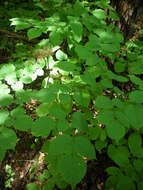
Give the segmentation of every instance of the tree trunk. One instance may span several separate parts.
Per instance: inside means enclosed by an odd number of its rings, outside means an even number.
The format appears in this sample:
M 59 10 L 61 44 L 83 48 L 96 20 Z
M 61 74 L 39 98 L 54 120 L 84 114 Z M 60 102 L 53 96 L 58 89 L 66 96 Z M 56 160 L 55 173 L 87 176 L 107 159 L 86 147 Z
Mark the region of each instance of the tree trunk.
M 133 37 L 137 32 L 137 30 L 139 30 L 143 22 L 143 0 L 111 0 L 111 3 L 116 10 L 120 17 L 120 21 L 119 26 L 124 35 L 125 39 Z

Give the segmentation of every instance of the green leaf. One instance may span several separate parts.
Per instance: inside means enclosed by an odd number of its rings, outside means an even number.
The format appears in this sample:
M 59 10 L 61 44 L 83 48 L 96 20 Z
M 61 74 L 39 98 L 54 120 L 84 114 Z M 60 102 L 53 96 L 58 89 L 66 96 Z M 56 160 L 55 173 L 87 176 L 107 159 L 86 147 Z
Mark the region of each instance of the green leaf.
M 108 175 L 111 175 L 116 176 L 121 175 L 121 170 L 119 168 L 115 167 L 109 167 L 106 169 L 106 173 L 107 171 Z
M 105 19 L 107 16 L 104 10 L 100 9 L 95 9 L 92 13 L 96 18 L 101 19 Z
M 101 44 L 100 40 L 97 36 L 97 35 L 90 34 L 89 36 L 89 40 L 86 44 L 86 47 L 89 48 L 89 49 L 87 49 L 89 51 L 90 48 L 90 50 L 95 51 L 96 50 L 97 51 L 101 49 Z
M 50 142 L 49 140 L 46 140 L 42 146 L 41 151 L 45 153 L 48 153 L 49 152 L 49 148 Z
M 77 106 L 81 106 L 88 107 L 90 103 L 90 95 L 88 91 L 84 90 L 79 90 L 79 89 L 75 91 L 74 94 L 74 98 Z
M 69 129 L 70 126 L 69 125 L 68 121 L 65 119 L 60 119 L 57 124 L 57 128 L 59 132 L 63 132 Z
M 39 190 L 40 187 L 38 187 L 40 186 L 34 183 L 30 183 L 26 185 L 26 189 L 29 190 Z
M 49 178 L 47 183 L 45 183 L 42 189 L 43 190 L 53 190 L 55 185 L 55 179 L 53 178 Z
M 112 11 L 112 8 L 109 12 L 110 17 L 115 20 L 118 21 L 120 20 L 118 15 L 114 9 Z
M 93 90 L 97 88 L 96 80 L 95 71 L 92 69 L 88 70 L 86 70 L 82 76 L 81 74 L 81 79 L 82 79 L 84 83 L 85 81 L 85 84 L 87 84 L 93 88 Z
M 20 78 L 20 81 L 25 84 L 29 84 L 33 81 L 32 80 L 31 76 L 27 76 L 29 75 L 25 76 L 24 76 Z
M 94 107 L 96 108 L 105 109 L 112 109 L 113 107 L 112 102 L 108 97 L 104 96 L 98 96 L 95 101 Z
M 14 71 L 10 73 L 7 73 L 7 77 L 6 75 L 5 80 L 6 81 L 8 85 L 12 85 L 16 82 L 17 82 L 16 72 Z
M 54 127 L 54 125 L 55 125 L 53 120 L 47 117 L 42 117 L 38 119 L 34 122 L 32 129 L 31 127 L 31 132 L 33 136 L 39 137 L 40 136 L 45 137 L 49 136 L 49 135 L 51 131 Z
M 9 94 L 10 92 L 10 87 L 9 89 L 8 85 L 4 84 L 0 81 L 0 97 L 2 95 L 3 96 L 5 94 Z
M 46 103 L 50 103 L 56 100 L 58 91 L 59 91 L 59 87 L 58 89 L 56 85 L 53 86 L 51 86 L 48 88 L 39 90 L 35 95 L 35 98 L 39 100 L 41 102 Z
M 103 79 L 100 81 L 102 86 L 105 88 L 113 88 L 112 80 L 108 79 Z
M 115 53 L 119 51 L 120 49 L 120 45 L 117 43 L 113 44 L 102 44 L 101 48 L 103 49 L 101 50 L 107 53 Z
M 125 76 L 118 75 L 110 71 L 106 71 L 108 72 L 106 73 L 109 78 L 112 79 L 113 79 L 119 82 L 128 82 L 128 78 L 124 77 Z
M 87 123 L 83 115 L 81 114 L 83 113 L 78 112 L 74 112 L 72 116 L 72 122 L 71 127 L 79 130 L 80 131 L 87 131 L 88 127 Z
M 124 72 L 125 71 L 126 63 L 121 61 L 117 61 L 119 62 L 115 63 L 114 68 L 116 73 L 117 71 L 117 73 Z
M 124 137 L 125 133 L 125 129 L 124 126 L 115 120 L 112 121 L 112 122 L 106 125 L 106 127 L 107 135 L 112 139 L 117 141 L 117 142 Z
M 129 76 L 131 81 L 132 82 L 137 85 L 139 85 L 141 90 L 143 90 L 143 82 L 140 78 L 135 76 L 136 75 L 131 75 Z
M 76 187 L 74 186 L 81 181 L 84 176 L 86 172 L 86 165 L 84 161 L 81 157 L 74 155 L 66 155 L 64 156 L 63 156 L 59 159 L 58 164 L 58 170 L 61 174 L 66 182 L 72 186 L 72 187 Z
M 50 176 L 49 171 L 46 169 L 44 169 L 42 173 L 38 176 L 38 180 L 42 183 L 44 183 Z
M 53 103 L 53 105 L 49 108 L 49 112 L 51 116 L 56 118 L 57 119 L 62 119 L 66 118 L 67 113 L 62 107 L 59 103 Z
M 11 111 L 11 116 L 14 118 L 21 116 L 23 116 L 25 113 L 25 109 L 24 111 L 23 107 L 19 106 L 17 107 Z
M 107 141 L 96 140 L 95 146 L 97 151 L 98 150 L 101 154 L 102 149 L 106 147 L 107 145 Z
M 115 189 L 116 187 L 116 183 L 117 185 L 118 180 L 117 176 L 109 176 L 106 181 L 106 189 L 109 189 L 107 190 L 111 189 Z
M 106 141 L 107 135 L 105 130 L 103 129 L 101 129 L 100 140 L 102 141 Z
M 38 116 L 40 117 L 45 116 L 49 113 L 49 109 L 51 105 L 52 104 L 47 103 L 43 103 L 39 105 L 36 111 Z
M 65 181 L 60 173 L 58 173 L 55 177 L 55 182 L 56 186 L 60 189 L 66 189 L 67 187 L 67 182 Z
M 98 27 L 95 31 L 95 33 L 99 36 L 102 43 L 105 43 L 101 45 L 108 45 L 105 47 L 109 47 L 107 46 L 111 47 L 113 52 L 115 51 L 114 48 L 114 46 L 112 45 L 118 46 L 120 49 L 120 42 L 124 41 L 123 40 L 123 36 L 119 33 L 115 32 L 114 33 L 110 31 L 111 30 L 106 31 L 103 29 L 98 29 Z M 108 48 L 107 51 L 109 51 Z M 116 50 L 116 47 L 115 48 Z
M 141 106 L 128 104 L 125 108 L 125 114 L 130 123 L 131 126 L 136 129 L 140 129 L 143 125 L 143 110 Z
M 66 55 L 63 51 L 59 50 L 56 52 L 56 56 L 57 60 L 62 61 L 63 60 L 67 60 L 68 56 L 67 58 L 67 53 Z
M 112 145 L 109 145 L 108 147 L 108 151 L 107 151 L 109 156 L 115 163 L 121 167 L 126 167 L 129 163 L 129 153 L 127 147 L 123 146 L 116 147 Z
M 74 14 L 77 16 L 81 16 L 82 14 L 86 13 L 86 10 L 82 3 L 80 1 L 76 1 L 73 6 L 74 10 Z M 73 12 L 73 9 L 72 10 Z
M 77 136 L 79 137 L 75 137 L 74 140 L 74 144 L 73 146 L 74 152 L 81 156 L 86 157 L 90 160 L 93 159 L 95 159 L 96 158 L 95 149 L 94 147 L 88 139 L 89 138 L 87 138 L 83 136 Z
M 104 9 L 109 6 L 110 2 L 109 0 L 103 1 L 105 0 L 100 0 L 102 1 L 96 1 L 95 4 L 96 6 L 101 8 Z
M 50 42 L 53 44 L 51 45 L 57 46 L 55 45 L 60 45 L 62 43 L 63 39 L 63 35 L 61 31 L 59 30 L 55 30 L 57 31 L 52 31 L 49 36 Z
M 143 182 L 141 180 L 139 183 L 138 181 L 137 188 L 138 190 L 143 189 Z
M 5 95 L 0 95 L 0 106 L 6 106 L 10 105 L 13 101 L 13 96 L 9 94 L 3 94 Z
M 3 160 L 6 152 L 6 151 L 7 150 L 0 149 L 0 165 Z
M 133 164 L 135 169 L 139 174 L 143 169 L 143 160 L 141 159 L 134 159 Z
M 142 74 L 143 70 L 143 67 L 139 61 L 138 63 L 136 59 L 135 61 L 130 61 L 128 64 L 128 70 L 129 74 L 133 75 L 134 74 L 138 74 L 136 75 Z
M 143 151 L 142 142 L 142 138 L 140 134 L 136 133 L 133 133 L 129 136 L 128 141 L 128 145 L 132 154 L 137 157 L 143 157 Z
M 143 95 L 143 91 L 135 90 L 137 91 L 133 91 L 129 94 L 129 98 L 131 102 L 139 103 L 143 103 L 143 97 L 142 99 Z
M 77 71 L 78 70 L 79 70 L 78 66 L 71 61 L 65 61 L 67 62 L 63 61 L 62 62 L 58 62 L 58 63 L 54 65 L 54 68 L 58 68 L 59 72 L 63 75 L 69 75 L 70 72 L 71 74 Z
M 89 138 L 92 140 L 97 140 L 99 137 L 101 133 L 101 129 L 102 130 L 100 127 L 96 126 L 94 127 L 90 127 L 89 130 Z
M 0 125 L 4 124 L 4 123 L 8 117 L 9 116 L 9 112 L 4 110 L 0 110 Z
M 114 112 L 109 110 L 104 110 L 106 111 L 102 110 L 104 111 L 100 111 L 97 117 L 100 123 L 105 125 L 109 125 L 113 123 L 114 121 Z
M 89 56 L 90 58 L 91 53 L 87 47 L 86 49 L 86 47 L 81 45 L 78 45 L 75 47 L 75 51 L 80 59 L 83 60 L 88 58 Z
M 29 39 L 30 40 L 41 36 L 42 32 L 39 28 L 32 28 L 28 30 L 27 35 Z
M 27 131 L 27 130 L 32 128 L 33 124 L 33 122 L 31 118 L 28 116 L 25 115 L 21 116 L 17 117 L 19 116 L 17 116 L 14 122 L 14 128 L 21 131 Z
M 76 20 L 74 16 L 73 19 L 71 16 L 70 19 L 71 32 L 73 35 L 74 40 L 79 43 L 82 39 L 83 32 L 83 28 L 81 22 L 80 23 L 77 19 Z
M 122 189 L 131 190 L 135 190 L 136 188 L 134 183 L 131 179 L 130 177 L 121 175 L 118 179 L 118 181 L 117 185 L 116 190 L 124 190 Z
M 118 110 L 113 113 L 115 113 L 115 117 L 119 122 L 121 124 L 127 128 L 130 128 L 130 123 L 128 119 L 125 115 L 124 112 L 123 112 L 119 110 Z
M 20 90 L 15 93 L 16 97 L 16 98 L 15 102 L 20 105 L 21 104 L 22 104 L 26 102 L 30 102 L 32 97 L 34 96 L 32 95 L 36 93 L 35 92 L 29 89 L 30 90 L 24 90 L 22 89 Z
M 32 25 L 29 23 L 25 21 L 27 20 L 20 18 L 14 18 L 10 19 L 11 23 L 11 26 L 16 26 L 15 29 L 18 30 L 23 30 L 28 28 Z
M 14 131 L 10 129 L 6 128 L 3 128 L 0 132 L 0 150 L 5 150 L 3 151 L 11 149 L 14 150 L 16 144 L 18 139 L 17 138 L 17 137 Z
M 112 104 L 113 102 L 114 107 L 122 109 L 124 108 L 124 101 L 123 103 L 120 99 L 116 98 L 114 99 L 112 99 Z
M 58 156 L 62 154 L 71 154 L 72 152 L 72 143 L 73 145 L 72 137 L 71 137 L 67 135 L 60 135 L 62 136 L 58 136 L 50 142 L 49 148 L 49 152 L 48 152 L 50 156 Z
M 86 58 L 86 65 L 90 66 L 94 66 L 98 64 L 100 62 L 100 58 L 94 53 L 91 53 L 89 57 Z
M 59 100 L 62 107 L 66 112 L 67 113 L 71 112 L 72 108 L 72 99 L 70 95 L 61 93 L 59 95 Z

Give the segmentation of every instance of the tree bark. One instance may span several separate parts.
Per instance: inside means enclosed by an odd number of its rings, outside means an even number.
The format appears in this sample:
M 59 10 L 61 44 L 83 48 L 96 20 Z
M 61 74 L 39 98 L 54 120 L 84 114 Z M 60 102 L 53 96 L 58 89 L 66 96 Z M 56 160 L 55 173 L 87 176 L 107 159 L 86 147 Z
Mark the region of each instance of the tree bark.
M 111 0 L 111 4 L 116 10 L 120 17 L 120 21 L 119 26 L 124 35 L 125 38 L 130 38 L 134 36 L 136 32 L 136 30 L 139 30 L 142 25 L 143 21 L 143 0 Z

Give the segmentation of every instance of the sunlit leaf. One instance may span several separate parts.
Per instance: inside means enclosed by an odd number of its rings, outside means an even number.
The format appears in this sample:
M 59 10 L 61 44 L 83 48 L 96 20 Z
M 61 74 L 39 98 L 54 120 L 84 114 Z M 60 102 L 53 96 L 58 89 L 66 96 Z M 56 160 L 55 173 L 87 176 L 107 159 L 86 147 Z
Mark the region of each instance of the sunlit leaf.
M 30 40 L 41 36 L 42 32 L 39 28 L 32 28 L 28 30 L 27 35 L 29 39 Z

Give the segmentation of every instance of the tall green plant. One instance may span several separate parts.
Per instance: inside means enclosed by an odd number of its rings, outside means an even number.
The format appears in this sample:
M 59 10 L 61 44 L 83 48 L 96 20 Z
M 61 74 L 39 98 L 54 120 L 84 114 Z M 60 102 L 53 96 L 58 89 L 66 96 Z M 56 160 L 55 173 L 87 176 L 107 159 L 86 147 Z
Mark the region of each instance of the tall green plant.
M 0 95 L 0 105 L 2 109 L 0 113 L 0 122 L 1 126 L 0 131 L 0 161 L 2 161 L 7 150 L 14 149 L 17 139 L 13 128 L 18 131 L 30 132 L 35 138 L 44 138 L 44 144 L 41 150 L 46 155 L 45 164 L 50 168 L 46 172 L 46 179 L 42 177 L 43 189 L 54 189 L 55 185 L 62 189 L 66 188 L 69 184 L 73 189 L 84 178 L 87 168 L 87 161 L 96 159 L 96 152 L 101 153 L 103 149 L 106 150 L 109 157 L 115 164 L 111 167 L 107 168 L 108 178 L 106 182 L 106 189 L 135 189 L 138 185 L 138 189 L 142 189 L 142 175 L 141 177 L 143 159 L 142 148 L 143 115 L 142 98 L 142 81 L 141 77 L 142 71 L 142 44 L 138 42 L 134 43 L 128 42 L 124 45 L 124 39 L 118 28 L 114 25 L 114 21 L 120 20 L 113 8 L 109 5 L 109 1 L 104 0 L 91 3 L 87 1 L 77 1 L 73 4 L 62 1 L 58 1 L 57 5 L 54 1 L 49 1 L 52 6 L 52 14 L 49 16 L 49 5 L 45 6 L 38 1 L 35 1 L 36 5 L 46 12 L 44 19 L 32 18 L 10 18 L 11 26 L 14 26 L 16 31 L 22 30 L 26 30 L 29 42 L 36 38 L 40 41 L 33 49 L 31 58 L 27 52 L 27 57 L 19 63 L 20 57 L 15 61 L 11 60 L 9 64 L 1 66 L 0 71 L 1 88 Z M 32 99 L 39 102 L 36 111 L 36 119 L 34 120 L 28 115 L 23 107 L 23 103 L 29 103 Z M 41 89 L 27 89 L 26 86 L 34 83 L 40 77 L 42 77 Z M 27 189 L 41 189 L 38 185 L 31 183 L 27 185 Z M 11 106 L 14 102 L 15 108 L 11 111 L 7 111 L 7 106 Z

